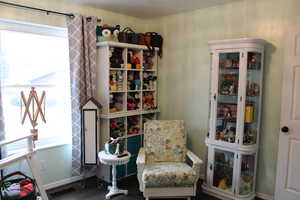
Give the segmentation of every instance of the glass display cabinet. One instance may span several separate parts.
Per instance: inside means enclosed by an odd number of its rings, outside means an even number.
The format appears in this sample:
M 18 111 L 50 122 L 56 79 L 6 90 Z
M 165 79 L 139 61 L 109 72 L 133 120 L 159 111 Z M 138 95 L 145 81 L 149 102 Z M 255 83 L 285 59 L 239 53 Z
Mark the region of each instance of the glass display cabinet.
M 206 139 L 206 143 L 208 147 L 207 172 L 206 181 L 203 185 L 203 191 L 222 199 L 254 199 L 255 195 L 255 181 L 257 156 L 260 122 L 263 68 L 264 46 L 266 42 L 260 39 L 239 39 L 233 40 L 214 41 L 209 42 L 211 53 L 211 81 L 209 125 L 209 132 Z

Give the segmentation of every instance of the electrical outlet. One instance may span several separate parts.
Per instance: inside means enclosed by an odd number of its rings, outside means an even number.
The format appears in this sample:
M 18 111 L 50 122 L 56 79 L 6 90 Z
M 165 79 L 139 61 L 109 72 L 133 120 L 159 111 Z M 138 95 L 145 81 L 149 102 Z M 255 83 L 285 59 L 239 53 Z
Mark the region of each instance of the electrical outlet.
M 46 164 L 45 160 L 41 160 L 40 163 L 40 167 L 41 171 L 45 171 L 46 169 Z

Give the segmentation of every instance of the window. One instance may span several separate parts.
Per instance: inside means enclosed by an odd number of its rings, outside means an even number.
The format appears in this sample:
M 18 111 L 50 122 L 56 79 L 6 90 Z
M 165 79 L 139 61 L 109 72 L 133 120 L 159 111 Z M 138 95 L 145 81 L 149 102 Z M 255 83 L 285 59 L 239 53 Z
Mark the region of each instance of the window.
M 66 29 L 44 26 L 4 21 L 0 21 L 0 72 L 1 88 L 3 103 L 6 137 L 11 138 L 19 137 L 23 134 L 28 134 L 32 128 L 28 119 L 26 120 L 24 125 L 21 125 L 21 113 L 20 92 L 24 91 L 27 96 L 32 86 L 35 86 L 39 96 L 43 90 L 46 91 L 46 102 L 45 106 L 46 118 L 47 123 L 38 122 L 39 139 L 37 143 L 38 147 L 49 145 L 54 145 L 64 143 L 70 143 L 71 137 L 71 115 L 69 57 L 67 32 Z M 16 146 L 10 146 L 8 150 L 14 150 L 17 148 L 22 148 L 22 142 Z

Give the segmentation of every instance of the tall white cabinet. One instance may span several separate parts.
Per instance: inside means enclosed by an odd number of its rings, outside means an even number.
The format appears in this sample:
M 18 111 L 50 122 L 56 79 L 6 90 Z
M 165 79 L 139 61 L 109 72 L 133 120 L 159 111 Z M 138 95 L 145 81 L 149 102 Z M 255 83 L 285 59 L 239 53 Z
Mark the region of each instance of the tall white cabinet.
M 118 137 L 123 138 L 125 149 L 131 153 L 131 158 L 128 164 L 117 167 L 117 178 L 120 179 L 127 176 L 135 174 L 137 170 L 136 161 L 139 149 L 143 146 L 143 125 L 147 120 L 156 119 L 156 114 L 159 112 L 157 98 L 157 65 L 158 59 L 157 54 L 158 48 L 152 54 L 145 45 L 140 45 L 130 44 L 109 41 L 97 43 L 96 93 L 96 98 L 102 106 L 102 112 L 100 118 L 101 127 L 100 134 L 100 149 L 104 150 L 104 143 L 112 137 Z M 100 164 L 97 176 L 101 179 L 111 183 L 111 171 L 109 166 Z
M 204 192 L 222 199 L 247 200 L 254 199 L 255 195 L 256 165 L 259 140 L 262 89 L 264 54 L 264 46 L 266 42 L 260 39 L 238 39 L 232 40 L 213 41 L 209 42 L 211 57 L 211 81 L 210 104 L 209 127 L 209 132 L 205 142 L 208 147 L 208 153 L 206 181 L 203 185 Z

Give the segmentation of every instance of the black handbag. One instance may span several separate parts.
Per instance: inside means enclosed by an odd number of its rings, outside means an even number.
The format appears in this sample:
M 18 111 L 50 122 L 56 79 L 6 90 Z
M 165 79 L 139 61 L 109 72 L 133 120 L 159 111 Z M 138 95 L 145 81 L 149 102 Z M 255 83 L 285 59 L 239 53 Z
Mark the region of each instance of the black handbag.
M 1 200 L 36 200 L 37 196 L 36 188 L 36 184 L 35 180 L 30 177 L 19 171 L 9 174 L 1 179 L 0 182 L 0 194 Z M 10 191 L 9 186 L 16 183 L 21 185 L 24 183 L 30 184 L 30 182 L 33 186 L 32 190 L 30 191 L 28 191 L 22 195 L 20 195 L 21 193 L 21 189 L 20 191 L 16 190 L 11 190 Z M 15 176 L 19 176 L 21 178 L 18 178 L 10 179 Z
M 148 32 L 144 35 L 146 35 L 146 39 L 148 48 L 151 52 L 154 52 L 154 48 L 156 47 L 159 48 L 158 54 L 161 58 L 162 56 L 162 51 L 163 41 L 163 37 L 157 33 L 155 32 Z M 149 44 L 150 42 L 150 46 Z
M 119 33 L 118 38 L 119 42 L 125 43 L 138 44 L 139 42 L 139 35 L 134 32 L 130 27 L 127 27 L 125 28 Z

